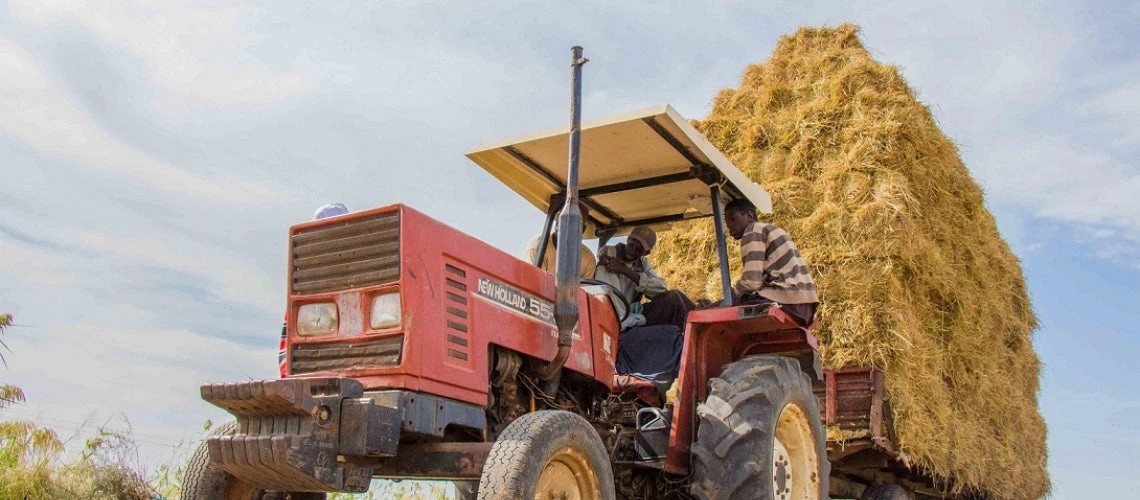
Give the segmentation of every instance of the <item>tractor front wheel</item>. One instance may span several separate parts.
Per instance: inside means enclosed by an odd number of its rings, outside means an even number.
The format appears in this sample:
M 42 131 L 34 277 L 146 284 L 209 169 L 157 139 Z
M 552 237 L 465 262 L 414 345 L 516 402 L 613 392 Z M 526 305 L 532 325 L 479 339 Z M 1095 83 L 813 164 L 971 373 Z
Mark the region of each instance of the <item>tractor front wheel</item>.
M 259 489 L 215 466 L 210 462 L 209 451 L 204 439 L 191 456 L 183 477 L 180 498 L 184 500 L 324 500 L 327 496 L 323 493 L 301 493 L 271 492 Z M 217 427 L 207 435 L 213 436 L 234 434 L 238 423 L 231 421 Z
M 692 448 L 694 477 L 691 490 L 695 497 L 708 500 L 721 499 L 801 500 L 827 498 L 829 466 L 826 454 L 826 436 L 819 418 L 818 402 L 796 360 L 780 356 L 761 355 L 748 357 L 725 366 L 719 377 L 710 379 L 708 397 L 698 407 L 699 424 L 697 439 Z
M 595 429 L 579 415 L 564 411 L 538 411 L 523 415 L 509 424 L 493 445 L 485 463 L 478 488 L 478 499 L 551 499 L 615 500 L 613 473 L 606 449 Z

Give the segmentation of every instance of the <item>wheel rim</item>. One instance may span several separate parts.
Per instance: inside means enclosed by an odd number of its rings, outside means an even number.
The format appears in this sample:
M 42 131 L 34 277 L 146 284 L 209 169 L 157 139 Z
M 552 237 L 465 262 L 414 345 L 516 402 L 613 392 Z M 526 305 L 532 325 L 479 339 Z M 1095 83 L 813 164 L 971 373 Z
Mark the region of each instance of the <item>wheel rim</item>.
M 777 421 L 772 456 L 773 486 L 774 498 L 778 500 L 797 500 L 817 498 L 819 487 L 818 467 L 819 459 L 809 423 L 803 410 L 798 405 L 788 404 L 782 411 Z
M 589 463 L 585 455 L 572 448 L 563 448 L 556 453 L 545 465 L 538 479 L 535 492 L 535 500 L 600 500 L 600 488 L 596 473 Z

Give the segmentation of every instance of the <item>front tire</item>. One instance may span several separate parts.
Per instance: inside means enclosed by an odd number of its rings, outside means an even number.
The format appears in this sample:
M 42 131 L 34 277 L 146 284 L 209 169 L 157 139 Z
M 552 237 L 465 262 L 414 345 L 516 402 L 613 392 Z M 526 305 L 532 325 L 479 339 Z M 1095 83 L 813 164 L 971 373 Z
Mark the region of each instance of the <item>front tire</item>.
M 829 466 L 826 456 L 826 436 L 819 418 L 818 402 L 796 360 L 780 356 L 761 355 L 748 357 L 725 366 L 719 377 L 710 379 L 708 398 L 698 406 L 699 428 L 692 450 L 694 478 L 691 490 L 695 497 L 708 500 L 749 499 L 776 500 L 801 500 L 827 498 Z
M 538 411 L 523 415 L 509 424 L 493 445 L 486 461 L 478 488 L 478 499 L 506 499 L 565 498 L 587 500 L 615 500 L 613 472 L 606 449 L 595 429 L 579 415 L 564 411 Z
M 231 475 L 225 471 L 216 467 L 210 462 L 209 451 L 204 439 L 191 455 L 183 478 L 180 497 L 183 500 L 326 500 L 325 493 L 301 493 L 267 492 Z M 208 436 L 230 435 L 236 433 L 237 421 L 230 421 L 219 426 L 210 432 Z

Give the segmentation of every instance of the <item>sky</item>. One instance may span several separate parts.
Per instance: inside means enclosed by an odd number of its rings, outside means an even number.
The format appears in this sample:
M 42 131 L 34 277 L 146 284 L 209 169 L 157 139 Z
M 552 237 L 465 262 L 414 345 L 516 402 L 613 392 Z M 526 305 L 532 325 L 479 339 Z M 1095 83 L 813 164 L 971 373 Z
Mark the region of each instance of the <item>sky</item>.
M 65 436 L 86 424 L 129 419 L 148 465 L 168 459 L 176 442 L 197 437 L 205 420 L 223 421 L 226 415 L 197 398 L 201 383 L 273 377 L 285 288 L 287 229 L 327 202 L 342 202 L 357 211 L 401 201 L 513 254 L 540 228 L 543 216 L 462 156 L 480 144 L 568 123 L 569 46 L 585 46 L 583 117 L 588 119 L 667 102 L 691 119 L 705 116 L 718 89 L 736 86 L 745 66 L 767 59 L 778 38 L 802 25 L 861 24 L 865 43 L 879 61 L 897 65 L 959 149 L 1023 267 L 1041 326 L 1033 343 L 1042 360 L 1040 407 L 1046 420 L 1054 498 L 1122 498 L 1140 490 L 1134 450 L 1140 442 L 1133 416 L 1140 411 L 1140 345 L 1134 337 L 1140 314 L 1140 75 L 1140 3 L 1134 2 L 790 2 L 574 2 L 570 7 L 533 2 L 162 2 L 12 0 L 0 3 L 0 312 L 11 312 L 19 324 L 2 337 L 10 348 L 0 382 L 22 386 L 29 402 L 0 413 L 0 418 L 28 418 L 56 428 Z

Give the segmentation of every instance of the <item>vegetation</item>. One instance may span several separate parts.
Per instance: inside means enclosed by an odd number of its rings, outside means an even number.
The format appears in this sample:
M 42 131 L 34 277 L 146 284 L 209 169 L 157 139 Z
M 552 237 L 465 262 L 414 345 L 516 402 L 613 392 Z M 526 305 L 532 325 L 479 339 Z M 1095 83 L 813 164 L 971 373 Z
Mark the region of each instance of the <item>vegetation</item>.
M 186 460 L 198 442 L 178 442 L 169 460 L 149 474 L 139 459 L 139 444 L 135 439 L 129 422 L 125 419 L 113 426 L 108 422 L 98 426 L 85 426 L 65 441 L 52 429 L 39 426 L 32 422 L 8 419 L 3 409 L 26 402 L 21 387 L 0 383 L 0 500 L 50 500 L 62 498 L 101 500 L 151 500 L 179 498 Z M 417 481 L 376 481 L 368 495 L 332 494 L 329 499 L 340 500 L 387 499 L 453 499 L 452 487 L 448 483 Z M 12 314 L 0 314 L 0 335 L 13 325 Z M 0 337 L 0 359 L 6 367 L 3 351 L 12 352 Z M 90 435 L 81 447 L 69 445 L 86 435 Z M 213 426 L 208 420 L 203 427 L 203 434 Z
M 27 421 L 5 419 L 0 424 L 0 500 L 31 500 L 65 498 L 104 499 L 150 499 L 155 497 L 155 491 L 147 482 L 138 458 L 137 445 L 131 436 L 129 423 L 125 431 L 112 429 L 105 424 L 95 429 L 94 436 L 85 441 L 82 448 L 70 454 L 66 452 L 68 443 L 60 439 L 55 431 Z M 5 417 L 3 409 L 25 402 L 25 394 L 18 386 L 0 383 L 0 418 Z M 0 334 L 13 324 L 11 314 L 0 314 Z M 0 341 L 0 346 L 11 353 L 7 345 Z

